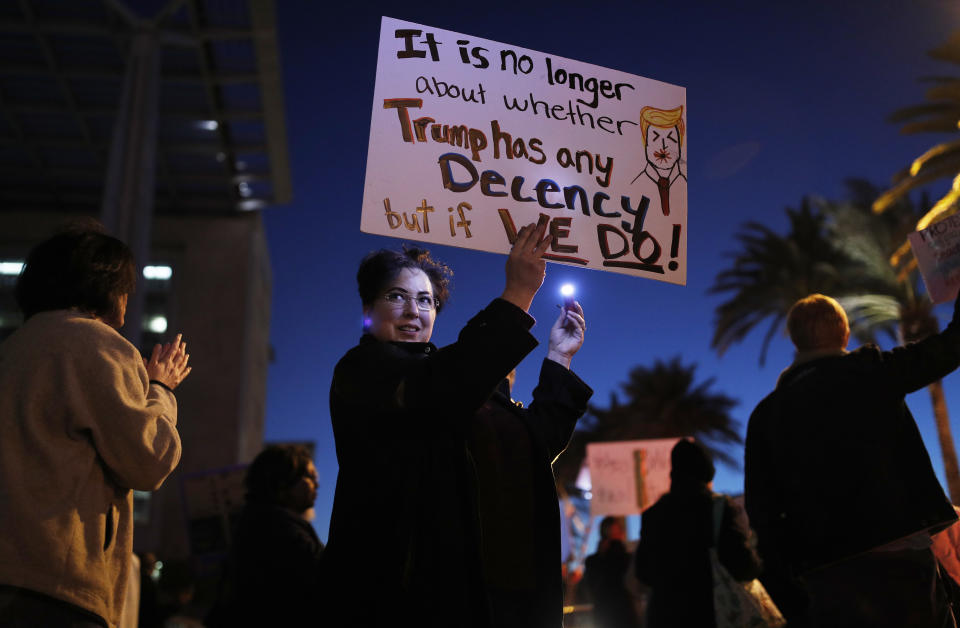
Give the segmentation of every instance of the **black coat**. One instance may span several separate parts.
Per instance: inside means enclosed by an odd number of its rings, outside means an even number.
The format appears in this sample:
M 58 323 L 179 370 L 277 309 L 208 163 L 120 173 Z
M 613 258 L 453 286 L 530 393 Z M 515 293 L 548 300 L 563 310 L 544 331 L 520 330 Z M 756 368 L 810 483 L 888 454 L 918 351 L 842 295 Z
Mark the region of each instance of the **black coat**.
M 688 627 L 708 628 L 715 625 L 713 598 L 713 581 L 708 549 L 714 546 L 713 495 L 705 486 L 673 488 L 642 514 L 641 535 L 636 554 L 637 577 L 652 590 L 647 616 L 649 628 Z M 724 498 L 724 509 L 716 548 L 719 560 L 734 579 L 747 581 L 759 576 L 761 564 L 749 541 L 750 532 L 740 509 L 730 498 Z
M 407 626 L 455 628 L 488 625 L 488 608 L 482 580 L 480 536 L 475 472 L 465 443 L 470 420 L 503 379 L 538 344 L 528 331 L 534 320 L 514 305 L 497 298 L 462 329 L 457 342 L 440 349 L 429 343 L 382 342 L 365 335 L 336 365 L 329 398 L 339 469 L 325 560 L 328 599 L 326 607 L 338 626 Z
M 749 420 L 745 454 L 745 495 L 747 511 L 765 553 L 772 544 L 783 549 L 792 568 L 798 573 L 889 543 L 923 530 L 939 530 L 957 518 L 937 479 L 914 420 L 903 397 L 948 374 L 960 364 L 960 326 L 952 323 L 945 331 L 919 342 L 884 352 L 872 344 L 844 355 L 824 356 L 792 367 L 782 374 L 776 389 L 757 406 Z
M 293 625 L 307 619 L 306 625 L 332 625 L 319 620 L 323 612 L 316 602 L 321 583 L 320 572 L 323 546 L 311 524 L 290 510 L 271 504 L 247 503 L 240 514 L 226 563 L 217 604 L 205 622 L 211 627 Z
M 917 533 L 942 529 L 957 518 L 938 481 L 912 415 L 904 402 L 905 395 L 947 375 L 960 364 L 960 327 L 956 310 L 953 321 L 945 330 L 922 341 L 885 351 L 871 344 L 849 353 L 821 357 L 794 365 L 780 376 L 776 389 L 755 408 L 748 425 L 745 454 L 745 501 L 751 524 L 756 531 L 767 572 L 761 578 L 788 618 L 804 608 L 804 593 L 794 586 L 796 577 L 808 571 Z
M 482 525 L 484 573 L 496 628 L 560 628 L 562 623 L 563 590 L 560 549 L 561 526 L 558 497 L 551 465 L 567 446 L 578 419 L 585 412 L 592 390 L 572 372 L 556 362 L 544 359 L 531 405 L 525 408 L 511 400 L 506 382 L 475 415 L 471 425 L 469 445 L 479 480 L 479 507 Z

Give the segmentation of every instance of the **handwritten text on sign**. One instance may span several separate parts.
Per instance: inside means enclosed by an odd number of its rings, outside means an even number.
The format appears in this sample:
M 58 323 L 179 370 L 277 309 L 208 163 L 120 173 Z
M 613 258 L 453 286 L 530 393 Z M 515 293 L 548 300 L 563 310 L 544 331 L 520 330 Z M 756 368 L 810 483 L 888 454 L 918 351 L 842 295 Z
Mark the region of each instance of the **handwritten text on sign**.
M 363 232 L 501 253 L 508 252 L 520 225 L 545 220 L 554 239 L 547 258 L 553 261 L 686 284 L 687 147 L 685 89 L 638 76 L 457 33 L 384 17 L 382 21 L 361 224 Z
M 960 215 L 954 215 L 937 222 L 922 230 L 909 234 L 909 240 L 930 298 L 936 304 L 952 300 L 956 297 L 960 288 Z
M 591 516 L 612 515 L 622 516 L 640 513 L 669 491 L 670 453 L 678 439 L 656 439 L 587 444 L 587 457 L 592 488 Z

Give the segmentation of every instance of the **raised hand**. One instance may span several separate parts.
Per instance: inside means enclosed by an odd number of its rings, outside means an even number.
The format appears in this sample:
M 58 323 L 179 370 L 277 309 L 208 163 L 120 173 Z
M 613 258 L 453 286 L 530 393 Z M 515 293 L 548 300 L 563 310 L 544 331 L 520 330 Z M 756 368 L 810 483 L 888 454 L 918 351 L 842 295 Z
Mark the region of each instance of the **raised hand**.
M 550 333 L 548 353 L 547 358 L 569 368 L 573 356 L 583 344 L 585 335 L 585 321 L 582 308 L 578 302 L 574 301 L 571 306 L 565 307 L 551 329 Z
M 529 224 L 521 228 L 506 262 L 506 283 L 502 298 L 525 310 L 529 310 L 532 301 L 543 282 L 545 275 L 545 262 L 542 257 L 552 241 L 552 235 L 545 235 L 547 228 L 547 221 L 542 220 L 537 224 Z
M 172 342 L 163 344 L 155 344 L 150 359 L 145 359 L 145 365 L 150 380 L 157 380 L 173 391 L 191 372 L 192 367 L 187 366 L 189 355 L 185 352 L 186 343 L 181 341 L 183 334 L 178 334 Z

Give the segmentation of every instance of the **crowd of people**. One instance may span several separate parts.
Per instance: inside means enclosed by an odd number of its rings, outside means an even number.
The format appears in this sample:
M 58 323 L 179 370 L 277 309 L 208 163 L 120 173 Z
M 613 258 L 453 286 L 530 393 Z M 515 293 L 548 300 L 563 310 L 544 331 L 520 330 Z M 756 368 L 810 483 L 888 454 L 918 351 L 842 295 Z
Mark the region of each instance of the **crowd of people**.
M 567 302 L 552 325 L 532 402 L 526 406 L 510 397 L 515 369 L 537 345 L 529 310 L 542 284 L 551 237 L 544 222 L 521 227 L 506 263 L 503 291 L 463 326 L 456 342 L 440 348 L 430 342 L 437 317 L 448 300 L 451 271 L 423 249 L 379 250 L 363 258 L 356 276 L 364 322 L 361 339 L 336 365 L 330 391 L 330 411 L 339 469 L 326 547 L 308 520 L 317 496 L 317 474 L 309 450 L 293 446 L 269 446 L 252 461 L 245 476 L 246 497 L 223 568 L 217 598 L 204 626 L 316 625 L 341 627 L 558 628 L 563 625 L 564 585 L 559 565 L 561 521 L 552 464 L 562 454 L 593 392 L 570 368 L 585 339 L 586 323 L 580 303 Z M 711 489 L 715 468 L 707 451 L 690 437 L 679 440 L 671 452 L 670 490 L 643 513 L 639 543 L 630 549 L 623 518 L 604 518 L 596 553 L 587 558 L 578 594 L 591 601 L 595 628 L 770 626 L 810 627 L 956 627 L 952 603 L 960 601 L 960 530 L 955 509 L 945 496 L 903 397 L 960 366 L 960 301 L 947 328 L 923 340 L 885 352 L 871 345 L 847 352 L 850 328 L 842 307 L 832 298 L 813 294 L 792 306 L 787 325 L 797 356 L 749 418 L 745 453 L 744 505 Z M 25 322 L 0 348 L 0 626 L 128 626 L 133 526 L 132 490 L 155 490 L 176 467 L 180 457 L 175 390 L 192 370 L 180 335 L 144 356 L 119 333 L 137 273 L 129 248 L 94 225 L 82 225 L 61 232 L 31 250 L 15 291 Z M 193 595 L 188 570 L 159 590 L 151 582 L 152 558 L 141 561 L 141 625 L 160 625 Z M 645 588 L 646 604 L 638 607 L 630 582 Z

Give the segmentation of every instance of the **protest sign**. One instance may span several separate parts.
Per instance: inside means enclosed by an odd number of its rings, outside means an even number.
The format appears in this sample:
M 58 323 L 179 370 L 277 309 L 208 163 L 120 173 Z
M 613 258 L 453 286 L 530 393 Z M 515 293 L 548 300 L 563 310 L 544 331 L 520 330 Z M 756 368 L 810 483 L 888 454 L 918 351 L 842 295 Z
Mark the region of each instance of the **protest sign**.
M 908 236 L 929 296 L 935 305 L 955 299 L 960 288 L 960 215 L 954 215 L 935 223 L 920 231 L 912 233 Z
M 181 493 L 187 521 L 191 553 L 198 555 L 226 552 L 230 542 L 230 535 L 244 503 L 244 481 L 247 465 L 234 465 L 225 468 L 189 473 L 181 476 Z
M 561 263 L 645 277 L 683 285 L 686 279 L 687 150 L 685 88 L 549 54 L 386 17 L 382 19 L 361 222 L 362 232 L 507 254 L 520 226 L 547 219 L 554 240 L 545 258 Z
M 624 516 L 641 513 L 670 489 L 670 452 L 679 439 L 674 438 L 587 444 L 587 455 L 591 484 L 591 516 L 606 515 Z

